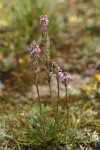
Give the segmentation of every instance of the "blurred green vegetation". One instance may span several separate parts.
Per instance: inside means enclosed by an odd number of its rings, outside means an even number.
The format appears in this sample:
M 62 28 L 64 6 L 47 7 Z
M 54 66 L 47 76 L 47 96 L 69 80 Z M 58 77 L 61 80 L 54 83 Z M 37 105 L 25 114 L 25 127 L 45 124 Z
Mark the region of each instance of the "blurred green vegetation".
M 1 9 L 2 19 L 0 22 L 0 27 L 2 43 L 2 51 L 7 51 L 8 49 L 12 51 L 14 50 L 18 51 L 25 51 L 25 49 L 27 49 L 26 45 L 30 43 L 33 40 L 38 38 L 40 33 L 39 17 L 43 14 L 47 14 L 50 20 L 52 20 L 51 23 L 50 31 L 53 33 L 50 33 L 54 36 L 61 30 L 63 29 L 63 19 L 59 10 L 59 8 L 57 8 L 57 1 L 49 0 L 50 1 L 42 0 L 28 0 L 30 1 L 24 0 L 11 0 L 9 4 L 9 2 L 5 0 L 0 2 Z M 5 9 L 6 6 L 6 10 Z M 5 11 L 3 11 L 4 9 Z M 51 6 L 53 7 L 50 7 Z
M 40 30 L 39 17 L 43 14 L 47 14 L 49 19 L 50 19 L 50 26 L 49 30 L 51 42 L 51 46 L 53 49 L 60 50 L 65 50 L 65 52 L 72 52 L 74 55 L 76 52 L 77 56 L 75 59 L 82 59 L 78 61 L 81 63 L 79 64 L 83 65 L 87 62 L 90 57 L 90 55 L 94 62 L 97 59 L 100 47 L 99 42 L 100 44 L 100 38 L 98 38 L 100 34 L 100 23 L 99 19 L 100 9 L 100 5 L 98 4 L 98 0 L 79 0 L 81 1 L 75 0 L 40 0 L 9 0 L 11 1 L 5 0 L 1 0 L 0 3 L 0 19 L 1 17 L 0 24 L 0 54 L 4 56 L 17 58 L 19 55 L 23 55 L 28 52 L 27 51 L 28 44 L 32 42 L 35 38 L 36 41 L 37 39 L 40 44 L 41 39 L 40 34 Z M 1 57 L 0 61 L 2 58 L 2 56 L 0 56 Z M 93 58 L 93 57 L 96 56 L 96 58 Z

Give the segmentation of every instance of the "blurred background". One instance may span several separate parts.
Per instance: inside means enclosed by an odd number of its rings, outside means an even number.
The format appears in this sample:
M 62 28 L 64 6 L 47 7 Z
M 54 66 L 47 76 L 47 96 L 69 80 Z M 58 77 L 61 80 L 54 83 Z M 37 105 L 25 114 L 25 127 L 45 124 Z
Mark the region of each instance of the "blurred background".
M 33 40 L 37 40 L 39 44 L 41 40 L 40 29 L 39 16 L 47 14 L 50 21 L 49 30 L 50 39 L 51 43 L 51 58 L 55 60 L 65 71 L 67 70 L 72 73 L 73 77 L 71 91 L 76 94 L 76 93 L 80 92 L 79 90 L 85 87 L 86 91 L 90 92 L 91 90 L 90 85 L 93 78 L 93 88 L 97 90 L 97 82 L 100 82 L 100 76 L 99 72 L 100 66 L 100 59 L 99 61 L 100 55 L 100 7 L 99 0 L 9 0 L 11 1 L 5 0 L 0 0 L 0 99 L 4 101 L 10 99 L 13 104 L 13 99 L 18 99 L 19 96 L 23 101 L 27 101 L 27 99 L 34 97 L 35 93 L 34 92 L 33 81 L 32 66 L 28 52 L 28 46 Z M 44 88 L 44 96 L 45 94 L 45 86 Z M 77 91 L 75 90 L 77 86 Z

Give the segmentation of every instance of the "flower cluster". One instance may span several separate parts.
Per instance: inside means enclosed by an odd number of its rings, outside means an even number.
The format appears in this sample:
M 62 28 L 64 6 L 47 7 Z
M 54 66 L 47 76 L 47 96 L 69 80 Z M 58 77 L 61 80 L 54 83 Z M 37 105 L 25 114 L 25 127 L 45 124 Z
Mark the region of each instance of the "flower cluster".
M 54 62 L 52 64 L 51 70 L 49 75 L 51 76 L 49 77 L 58 77 L 59 76 L 59 72 L 61 72 L 62 71 L 60 67 Z
M 43 33 L 48 30 L 49 21 L 47 15 L 43 16 L 41 16 L 40 19 L 41 31 Z
M 39 58 L 40 58 L 41 54 L 41 49 L 40 49 L 38 44 L 36 42 L 32 42 L 29 47 L 29 51 L 31 58 L 36 58 L 34 57 Z
M 56 68 L 52 68 L 50 74 L 51 77 L 58 77 L 60 81 L 63 85 L 67 85 L 70 81 L 71 79 L 71 75 L 68 73 L 62 72 L 62 69 L 54 63 L 55 67 Z
M 63 72 L 65 73 L 61 72 L 59 72 L 59 76 L 60 80 L 63 85 L 67 85 L 70 81 L 71 79 L 71 75 L 68 73 Z

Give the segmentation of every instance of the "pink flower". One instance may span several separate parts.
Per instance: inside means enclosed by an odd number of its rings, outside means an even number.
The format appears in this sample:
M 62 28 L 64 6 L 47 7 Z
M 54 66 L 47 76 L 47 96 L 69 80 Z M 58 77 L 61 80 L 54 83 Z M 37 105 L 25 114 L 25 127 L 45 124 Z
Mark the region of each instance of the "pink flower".
M 40 49 L 38 44 L 36 42 L 32 42 L 29 47 L 29 52 L 32 58 L 36 57 L 39 58 L 40 58 L 41 54 L 41 49 Z
M 49 74 L 50 77 L 55 77 L 56 75 L 52 70 Z
M 41 16 L 40 19 L 41 31 L 43 33 L 48 30 L 49 21 L 47 15 L 43 16 Z
M 67 85 L 70 81 L 72 79 L 70 74 L 68 73 L 62 72 L 62 70 L 54 61 L 53 64 L 53 68 L 51 68 L 50 76 L 53 77 L 55 77 L 60 80 L 60 81 L 63 85 Z
M 60 80 L 62 84 L 66 85 L 70 82 L 71 78 L 70 74 L 68 73 L 66 73 L 60 72 L 59 75 Z

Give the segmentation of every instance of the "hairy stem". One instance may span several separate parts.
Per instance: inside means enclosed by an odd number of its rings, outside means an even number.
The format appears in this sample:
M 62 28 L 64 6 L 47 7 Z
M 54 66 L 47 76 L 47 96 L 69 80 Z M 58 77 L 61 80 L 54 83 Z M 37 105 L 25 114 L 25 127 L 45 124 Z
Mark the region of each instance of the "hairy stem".
M 66 104 L 67 116 L 67 124 L 69 121 L 69 109 L 68 98 L 68 94 L 67 85 L 65 85 L 66 98 Z
M 42 110 L 40 97 L 38 84 L 38 78 L 36 72 L 35 74 L 35 83 L 37 91 L 39 103 L 40 111 L 41 116 L 42 114 Z
M 38 77 L 36 72 L 35 75 L 35 83 L 37 91 L 39 103 L 40 111 L 42 124 L 44 133 L 45 133 L 45 127 L 44 122 L 44 118 L 41 105 L 41 101 L 39 92 L 38 81 Z
M 58 77 L 57 82 L 58 94 L 57 104 L 56 115 L 56 119 L 58 116 L 58 112 L 59 100 L 59 79 Z
M 53 105 L 52 95 L 51 86 L 51 80 L 49 76 L 49 72 L 48 74 L 48 83 L 49 87 L 50 99 L 52 102 L 52 107 Z
M 50 95 L 50 99 L 52 102 L 52 108 L 53 106 L 53 101 L 52 97 L 51 84 L 51 78 L 49 74 L 50 72 L 50 61 L 51 63 L 50 57 L 49 59 L 47 54 L 46 56 L 46 67 L 47 71 L 46 69 L 48 79 L 49 91 Z
M 56 107 L 55 120 L 53 131 L 53 135 L 54 134 L 56 125 L 58 126 L 58 121 L 57 123 L 58 119 L 58 110 L 60 97 L 59 90 L 59 76 L 57 79 L 57 84 L 58 92 L 57 96 L 58 94 L 57 98 L 58 96 L 57 100 Z

